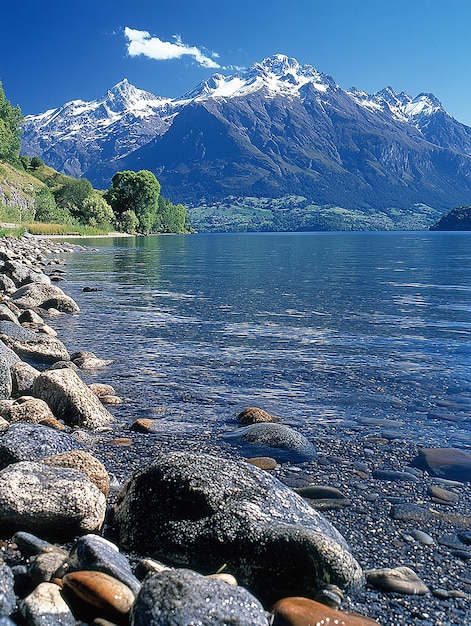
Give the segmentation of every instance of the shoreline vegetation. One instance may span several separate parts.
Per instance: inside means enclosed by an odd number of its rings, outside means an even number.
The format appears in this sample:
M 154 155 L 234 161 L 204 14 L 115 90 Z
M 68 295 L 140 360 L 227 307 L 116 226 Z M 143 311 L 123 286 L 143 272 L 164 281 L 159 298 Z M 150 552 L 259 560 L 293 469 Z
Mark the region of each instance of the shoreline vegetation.
M 470 623 L 470 597 L 471 453 L 445 448 L 423 448 L 416 442 L 403 439 L 395 421 L 387 419 L 363 426 L 371 431 L 350 428 L 345 435 L 320 424 L 317 438 L 309 440 L 260 408 L 249 407 L 234 417 L 247 439 L 266 447 L 267 455 L 250 459 L 209 441 L 204 445 L 189 441 L 170 449 L 153 430 L 153 420 L 138 418 L 131 424 L 119 423 L 120 399 L 107 377 L 108 360 L 62 343 L 53 329 L 57 315 L 80 315 L 79 305 L 55 284 L 65 277 L 65 257 L 82 247 L 74 242 L 61 243 L 29 235 L 19 239 L 1 237 L 0 374 L 0 614 L 2 624 L 85 624 L 148 625 L 200 623 L 204 625 L 301 625 L 338 620 L 345 625 L 398 625 L 447 626 Z M 94 383 L 84 383 L 91 372 Z

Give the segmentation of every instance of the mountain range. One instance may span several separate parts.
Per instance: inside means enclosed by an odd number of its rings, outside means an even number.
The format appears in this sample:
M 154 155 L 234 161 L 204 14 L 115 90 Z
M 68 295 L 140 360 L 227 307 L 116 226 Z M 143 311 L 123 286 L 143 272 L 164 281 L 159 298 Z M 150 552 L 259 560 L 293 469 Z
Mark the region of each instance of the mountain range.
M 457 204 L 468 204 L 471 197 L 471 128 L 453 118 L 434 95 L 422 93 L 414 98 L 388 87 L 372 95 L 353 88 L 345 91 L 329 76 L 284 55 L 275 55 L 230 76 L 216 74 L 179 98 L 173 99 L 159 97 L 135 87 L 124 79 L 99 99 L 91 102 L 76 100 L 40 114 L 26 117 L 23 132 L 23 154 L 39 155 L 47 164 L 69 175 L 86 177 L 98 188 L 107 188 L 115 171 L 127 169 L 149 169 L 155 173 L 166 196 L 190 206 L 213 206 L 230 198 L 300 198 L 305 204 L 342 207 L 350 211 L 385 212 L 394 221 L 394 210 L 402 214 L 424 205 L 434 208 L 427 218 L 431 223 L 441 214 Z

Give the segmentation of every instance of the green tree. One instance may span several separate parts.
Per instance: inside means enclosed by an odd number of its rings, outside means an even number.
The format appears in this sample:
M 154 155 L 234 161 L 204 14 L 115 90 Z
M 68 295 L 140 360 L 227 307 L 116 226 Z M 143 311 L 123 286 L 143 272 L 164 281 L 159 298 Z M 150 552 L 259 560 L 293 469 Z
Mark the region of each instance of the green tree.
M 117 218 L 118 222 L 121 222 L 121 216 L 128 211 L 133 211 L 138 221 L 137 231 L 141 233 L 146 234 L 150 232 L 154 224 L 158 210 L 158 201 L 160 194 L 160 184 L 152 172 L 146 170 L 142 170 L 138 172 L 128 171 L 123 171 L 116 173 L 113 177 L 111 186 L 106 192 L 104 197 L 111 206 Z
M 19 159 L 20 143 L 20 130 L 23 119 L 20 108 L 12 106 L 10 102 L 6 100 L 1 81 L 0 83 L 0 160 L 4 160 L 11 163 L 18 163 Z
M 32 156 L 30 163 L 30 167 L 33 169 L 37 169 L 45 164 L 39 156 L 34 156 L 33 158 Z
M 26 171 L 29 169 L 31 162 L 31 160 L 29 156 L 25 155 L 21 155 L 20 157 L 20 161 L 25 171 Z
M 66 177 L 66 181 L 61 181 L 61 184 L 53 191 L 57 206 L 69 210 L 72 216 L 80 219 L 82 215 L 83 202 L 93 193 L 93 188 L 90 182 L 86 179 L 77 179 Z
M 61 208 L 57 207 L 54 196 L 48 187 L 44 186 L 36 193 L 35 202 L 35 218 L 37 221 L 49 223 L 62 223 L 69 224 L 73 221 L 70 212 L 65 208 Z
M 138 230 L 139 225 L 139 221 L 135 213 L 131 210 L 127 210 L 120 216 L 118 224 L 120 231 L 131 234 L 135 234 Z
M 81 220 L 87 225 L 97 227 L 109 231 L 114 220 L 114 214 L 112 209 L 100 193 L 93 191 L 89 197 L 85 198 L 82 204 L 82 216 Z
M 159 208 L 154 225 L 155 229 L 161 232 L 170 233 L 178 233 L 187 232 L 189 229 L 187 209 L 182 204 L 174 205 L 171 201 L 160 196 L 159 199 Z

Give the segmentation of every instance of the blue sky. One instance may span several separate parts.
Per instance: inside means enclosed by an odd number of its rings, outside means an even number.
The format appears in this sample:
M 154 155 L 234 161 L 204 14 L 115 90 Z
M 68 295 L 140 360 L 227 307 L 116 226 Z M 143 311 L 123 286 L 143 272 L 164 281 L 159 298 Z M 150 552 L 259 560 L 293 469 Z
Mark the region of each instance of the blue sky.
M 177 97 L 216 71 L 231 73 L 231 68 L 245 67 L 275 53 L 284 53 L 331 75 L 342 88 L 356 87 L 371 93 L 389 85 L 412 96 L 422 92 L 433 92 L 453 116 L 471 127 L 471 0 L 171 0 L 82 0 L 78 2 L 22 0 L 12 9 L 2 12 L 0 24 L 0 77 L 7 97 L 14 105 L 19 104 L 24 114 L 38 113 L 73 99 L 91 100 L 101 96 L 124 77 L 138 87 L 162 96 Z

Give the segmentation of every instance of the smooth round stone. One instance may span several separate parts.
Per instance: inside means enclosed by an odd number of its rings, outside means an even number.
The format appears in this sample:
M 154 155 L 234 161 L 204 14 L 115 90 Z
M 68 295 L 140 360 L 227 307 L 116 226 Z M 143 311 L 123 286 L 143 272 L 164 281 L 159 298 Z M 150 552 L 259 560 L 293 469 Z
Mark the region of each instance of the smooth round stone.
M 219 580 L 229 585 L 233 586 L 237 586 L 238 584 L 237 580 L 233 575 L 226 573 L 221 572 L 223 573 L 219 573 L 208 575 L 207 578 L 218 580 Z
M 61 454 L 53 455 L 42 458 L 40 462 L 53 467 L 60 467 L 77 469 L 85 474 L 100 490 L 106 496 L 108 495 L 110 482 L 108 472 L 101 462 L 88 452 L 80 450 L 76 450 Z
M 315 508 L 319 510 L 327 510 L 346 507 L 351 505 L 350 501 L 341 491 L 334 487 L 323 485 L 311 485 L 295 489 L 296 494 L 297 493 L 305 499 Z
M 330 624 L 338 626 L 379 626 L 378 622 L 365 616 L 355 613 L 350 613 L 342 612 L 310 599 L 302 597 L 288 597 L 277 602 L 272 609 L 272 626 L 327 626 Z
M 51 552 L 57 549 L 55 545 L 44 540 L 31 533 L 20 531 L 14 534 L 12 538 L 12 542 L 17 545 L 18 548 L 22 554 L 27 557 L 42 553 Z
M 93 393 L 99 397 L 101 396 L 116 395 L 115 389 L 112 385 L 100 383 L 93 383 L 89 385 L 89 386 Z
M 47 552 L 37 555 L 31 562 L 31 564 L 28 570 L 28 574 L 33 582 L 37 585 L 43 582 L 53 582 L 54 576 L 58 569 L 62 567 L 68 555 L 65 551 L 57 547 L 54 551 Z
M 365 572 L 367 582 L 374 587 L 383 591 L 414 595 L 424 595 L 429 592 L 428 588 L 412 569 L 405 567 L 398 567 L 396 568 L 382 568 L 369 570 Z
M 131 431 L 141 433 L 148 433 L 152 432 L 152 426 L 155 420 L 150 419 L 146 418 L 137 418 L 133 423 L 130 428 Z
M 434 539 L 428 534 L 422 531 L 414 529 L 410 533 L 413 538 L 420 543 L 424 545 L 434 545 L 435 543 Z
M 64 591 L 70 593 L 91 608 L 97 610 L 97 615 L 106 617 L 110 619 L 117 618 L 119 619 L 128 614 L 135 600 L 135 596 L 129 587 L 116 579 L 104 573 L 96 571 L 79 571 L 66 574 L 62 580 Z
M 277 422 L 281 421 L 279 417 L 273 416 L 264 410 L 257 407 L 248 407 L 243 410 L 237 415 L 236 420 L 241 423 L 245 425 L 249 425 L 257 423 L 268 422 Z
M 275 459 L 268 457 L 253 457 L 245 460 L 246 462 L 251 464 L 261 469 L 266 470 L 271 470 L 275 469 L 278 465 Z
M 471 481 L 471 451 L 454 448 L 422 448 L 419 452 L 419 454 L 413 462 L 418 467 L 426 470 L 434 476 L 436 476 L 451 480 Z
M 116 447 L 123 447 L 132 446 L 132 440 L 126 437 L 118 437 L 116 438 L 115 438 L 109 442 L 109 445 Z
M 102 395 L 98 397 L 102 403 L 106 405 L 117 405 L 122 404 L 122 399 L 115 395 Z

